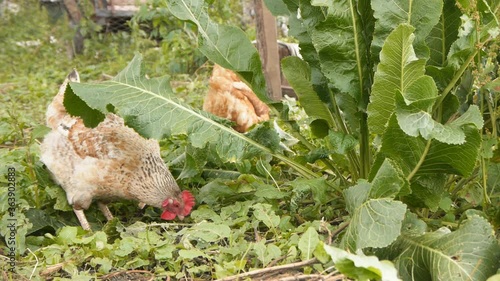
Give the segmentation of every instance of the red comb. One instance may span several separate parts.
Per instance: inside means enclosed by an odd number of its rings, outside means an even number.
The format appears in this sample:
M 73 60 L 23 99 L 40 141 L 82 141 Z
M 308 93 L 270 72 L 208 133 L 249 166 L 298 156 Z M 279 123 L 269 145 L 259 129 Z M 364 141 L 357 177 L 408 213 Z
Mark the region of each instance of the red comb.
M 194 197 L 189 191 L 185 190 L 182 193 L 182 198 L 184 202 L 184 207 L 182 215 L 185 216 L 190 215 L 188 214 L 192 211 L 191 210 L 195 204 L 195 199 Z

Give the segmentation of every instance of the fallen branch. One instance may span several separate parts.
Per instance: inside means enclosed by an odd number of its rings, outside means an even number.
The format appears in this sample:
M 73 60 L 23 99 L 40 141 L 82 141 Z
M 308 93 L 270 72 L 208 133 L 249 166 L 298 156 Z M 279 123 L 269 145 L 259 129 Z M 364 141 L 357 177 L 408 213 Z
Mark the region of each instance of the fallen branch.
M 277 266 L 266 268 L 256 270 L 244 273 L 215 280 L 216 281 L 228 281 L 237 280 L 260 275 L 279 272 L 280 271 L 294 269 L 302 267 L 316 263 L 319 261 L 315 258 L 308 260 L 289 264 Z
M 149 271 L 145 270 L 126 270 L 124 271 L 119 271 L 107 274 L 99 278 L 102 280 L 110 280 L 113 278 L 123 275 L 139 274 L 143 276 L 145 278 L 150 278 L 148 279 L 140 279 L 150 281 L 154 279 L 154 275 Z M 120 277 L 125 279 L 130 280 L 130 277 L 126 276 Z M 166 280 L 170 280 L 169 276 Z
M 60 262 L 62 263 L 55 264 L 47 267 L 43 270 L 40 272 L 40 276 L 45 277 L 47 277 L 54 274 L 54 273 L 59 272 L 62 268 L 67 262 Z
M 278 281 L 292 281 L 311 280 L 332 281 L 340 281 L 345 279 L 345 276 L 341 274 L 333 276 L 328 275 L 326 276 L 319 274 L 302 274 L 300 275 L 292 276 L 275 279 Z

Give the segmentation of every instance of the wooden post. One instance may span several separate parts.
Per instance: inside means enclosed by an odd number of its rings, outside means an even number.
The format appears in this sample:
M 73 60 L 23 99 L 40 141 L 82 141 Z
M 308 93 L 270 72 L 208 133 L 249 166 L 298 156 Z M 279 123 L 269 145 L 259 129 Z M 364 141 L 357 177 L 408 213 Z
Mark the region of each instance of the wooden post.
M 281 87 L 280 66 L 277 39 L 277 31 L 274 17 L 264 4 L 262 0 L 254 0 L 256 19 L 257 41 L 257 48 L 260 55 L 267 86 L 267 91 L 270 98 L 277 101 L 282 99 Z
M 82 12 L 78 4 L 77 0 L 63 0 L 64 7 L 65 7 L 68 13 L 70 24 L 71 27 L 75 29 L 75 34 L 73 38 L 73 43 L 67 46 L 68 58 L 73 59 L 76 54 L 82 54 L 84 47 L 84 38 L 82 34 L 80 29 L 80 25 L 82 17 Z

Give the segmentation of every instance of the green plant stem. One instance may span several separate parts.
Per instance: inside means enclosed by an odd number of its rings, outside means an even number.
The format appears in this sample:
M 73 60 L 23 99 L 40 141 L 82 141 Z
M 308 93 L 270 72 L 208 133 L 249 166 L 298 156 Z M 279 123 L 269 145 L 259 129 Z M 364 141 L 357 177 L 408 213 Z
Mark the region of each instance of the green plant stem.
M 322 163 L 335 173 L 335 174 L 340 181 L 343 186 L 347 186 L 347 181 L 343 176 L 339 170 L 337 168 L 332 162 L 330 159 L 321 159 Z
M 307 149 L 312 150 L 316 148 L 315 146 L 311 144 L 308 140 L 293 128 L 289 122 L 285 122 L 286 125 L 292 133 L 294 137 L 298 139 Z M 339 178 L 343 185 L 347 185 L 347 183 L 346 179 L 342 176 L 341 172 L 337 169 L 333 162 L 329 159 L 321 159 L 321 162 L 335 173 L 336 177 Z
M 423 163 L 429 151 L 432 141 L 432 139 L 429 139 L 427 142 L 426 146 L 418 162 L 407 178 L 407 181 L 410 182 L 411 180 L 415 175 L 416 174 Z
M 463 178 L 458 181 L 454 189 L 450 191 L 451 195 L 451 197 L 453 197 L 468 183 L 475 179 L 479 170 L 479 166 L 478 168 L 477 166 L 468 178 Z
M 360 122 L 360 163 L 360 177 L 367 179 L 370 171 L 371 157 L 370 152 L 369 137 L 369 133 L 367 121 L 367 114 L 364 112 Z
M 491 201 L 488 195 L 487 190 L 487 180 L 488 176 L 487 171 L 486 159 L 483 157 L 481 157 L 482 174 L 482 178 L 483 198 L 483 208 L 486 209 L 491 203 Z
M 446 97 L 450 92 L 458 81 L 462 76 L 465 71 L 474 58 L 478 53 L 480 49 L 476 48 L 474 51 L 467 59 L 455 75 L 448 85 L 437 99 L 435 104 L 434 105 L 433 109 L 433 113 L 437 113 L 436 112 L 441 106 L 441 104 Z
M 350 133 L 347 127 L 344 122 L 337 104 L 335 97 L 332 92 L 333 91 L 329 90 L 330 98 L 332 102 L 332 106 L 336 123 L 337 123 L 337 126 L 344 134 L 349 135 Z M 355 153 L 352 150 L 347 153 L 347 156 L 351 165 L 351 166 L 353 181 L 357 181 L 358 177 L 359 179 L 360 162 Z
M 477 42 L 476 47 L 472 53 L 462 65 L 453 78 L 437 99 L 436 102 L 433 107 L 433 113 L 437 113 L 436 112 L 446 97 L 451 91 L 455 85 L 460 79 L 465 71 L 473 60 L 479 53 L 483 46 L 491 40 L 491 39 L 492 38 L 488 39 L 483 42 Z
M 494 110 L 490 102 L 490 100 L 491 99 L 486 99 L 487 101 L 488 109 L 490 113 L 490 117 L 492 126 L 492 134 L 493 138 L 497 138 L 498 137 L 497 133 L 497 129 L 496 120 L 497 119 L 496 114 L 496 110 Z M 491 100 L 493 103 L 495 102 L 492 98 Z
M 268 153 L 274 157 L 282 161 L 298 172 L 299 174 L 305 178 L 310 179 L 316 178 L 320 176 L 306 167 L 300 164 L 281 154 L 273 153 L 272 154 L 271 150 L 267 150 Z
M 306 167 L 281 154 L 274 153 L 269 149 L 263 146 L 252 140 L 251 139 L 251 143 L 256 146 L 264 150 L 270 154 L 274 157 L 282 161 L 294 169 L 300 174 L 304 177 L 310 179 L 315 178 L 319 176 Z M 276 107 L 271 104 L 270 103 L 270 108 L 272 112 L 275 116 L 279 116 L 280 114 Z M 289 128 L 291 128 L 289 124 L 285 122 Z M 304 143 L 304 145 L 308 146 L 307 142 Z M 293 128 L 292 129 L 292 131 L 296 131 Z
M 440 222 L 440 223 L 445 226 L 447 227 L 451 227 L 455 229 L 459 227 L 459 224 L 458 223 L 443 221 Z
M 363 112 L 360 122 L 360 157 L 354 159 L 357 160 L 357 166 L 359 169 L 359 176 L 366 179 L 368 177 L 370 166 L 371 161 L 370 160 L 369 138 L 367 122 L 367 114 Z M 364 91 L 363 66 L 361 59 L 360 49 L 359 42 L 357 26 L 355 22 L 357 18 L 354 12 L 358 10 L 353 6 L 353 2 L 349 1 L 351 17 L 354 22 L 353 26 L 354 41 L 356 58 L 357 64 L 356 62 L 358 77 L 360 82 L 359 85 L 359 90 L 361 94 L 361 100 L 365 99 L 364 95 L 370 95 Z M 335 108 L 337 105 L 335 102 Z
M 483 200 L 483 208 L 486 209 L 491 203 L 491 201 L 488 195 L 487 190 L 487 181 L 488 177 L 486 159 L 482 156 L 481 155 L 480 159 L 482 178 Z M 494 115 L 495 115 L 493 111 L 488 98 L 486 95 L 486 90 L 482 89 L 481 91 L 480 89 L 481 112 L 484 113 L 485 106 L 484 104 L 485 102 L 488 107 L 488 111 L 490 112 L 490 116 L 493 130 L 494 132 L 493 136 L 496 136 L 496 124 L 494 119 Z

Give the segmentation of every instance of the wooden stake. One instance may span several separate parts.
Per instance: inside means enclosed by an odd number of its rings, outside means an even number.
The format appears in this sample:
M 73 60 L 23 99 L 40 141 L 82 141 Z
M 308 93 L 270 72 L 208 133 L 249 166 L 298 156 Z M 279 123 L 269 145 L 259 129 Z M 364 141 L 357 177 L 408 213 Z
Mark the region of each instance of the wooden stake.
M 282 99 L 281 87 L 280 66 L 277 39 L 277 31 L 274 17 L 264 4 L 262 0 L 254 0 L 256 17 L 257 43 L 257 47 L 260 55 L 267 86 L 267 92 L 270 98 L 277 101 Z

